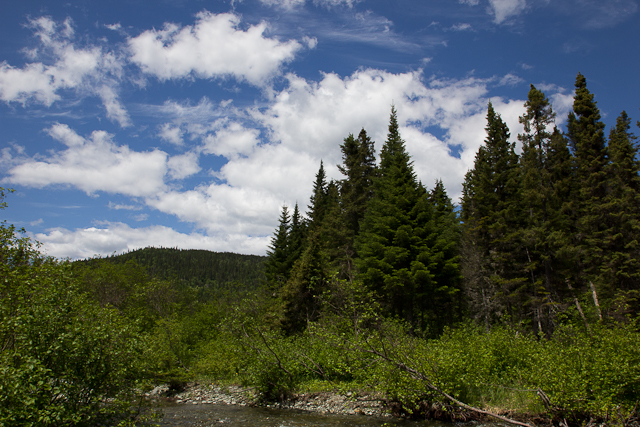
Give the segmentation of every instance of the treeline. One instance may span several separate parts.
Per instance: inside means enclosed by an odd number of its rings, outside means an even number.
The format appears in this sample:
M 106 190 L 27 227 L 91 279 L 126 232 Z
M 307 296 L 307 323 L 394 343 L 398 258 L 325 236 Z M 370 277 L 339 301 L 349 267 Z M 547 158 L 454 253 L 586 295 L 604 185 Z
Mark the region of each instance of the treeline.
M 525 131 L 517 137 L 521 145 L 521 154 L 517 154 L 513 143 L 509 143 L 509 130 L 490 104 L 488 110 L 485 142 L 476 155 L 474 168 L 466 174 L 461 207 L 462 235 L 462 270 L 470 315 L 487 325 L 502 322 L 527 326 L 529 330 L 549 336 L 567 316 L 584 323 L 606 320 L 623 321 L 640 313 L 640 167 L 636 138 L 630 131 L 630 120 L 626 112 L 622 112 L 606 138 L 605 127 L 593 95 L 588 91 L 584 75 L 577 74 L 573 108 L 568 116 L 566 132 L 561 132 L 554 124 L 555 114 L 549 101 L 542 92 L 532 85 L 525 104 L 526 112 L 520 119 Z
M 399 133 L 396 112 L 392 107 L 387 137 L 380 155 L 380 164 L 376 165 L 374 145 L 363 128 L 357 137 L 349 134 L 341 146 L 343 162 L 339 169 L 345 177 L 341 180 L 327 182 L 322 161 L 316 178 L 305 219 L 296 205 L 291 216 L 288 207 L 283 206 L 278 226 L 269 248 L 265 269 L 268 284 L 274 295 L 276 321 L 287 334 L 299 332 L 321 316 L 320 305 L 322 295 L 343 280 L 359 280 L 374 293 L 385 314 L 406 320 L 417 331 L 434 336 L 442 332 L 444 327 L 460 320 L 463 312 L 459 263 L 459 222 L 452 202 L 440 180 L 428 191 L 416 177 L 410 156 Z
M 396 112 L 392 107 L 388 134 L 376 165 L 374 147 L 364 128 L 357 137 L 349 135 L 340 147 L 342 151 L 341 180 L 327 182 L 322 161 L 315 182 L 305 218 L 296 204 L 292 215 L 285 205 L 269 249 L 264 273 L 276 299 L 276 321 L 287 334 L 298 332 L 321 316 L 318 304 L 322 295 L 340 280 L 359 281 L 376 296 L 384 315 L 407 321 L 413 331 L 433 337 L 463 319 L 476 319 L 488 329 L 494 324 L 515 325 L 522 330 L 550 335 L 567 317 L 587 324 L 595 320 L 611 319 L 621 321 L 640 312 L 640 184 L 638 150 L 627 113 L 623 111 L 607 137 L 593 94 L 587 90 L 585 77 L 578 73 L 573 109 L 569 114 L 565 133 L 555 126 L 555 113 L 545 94 L 531 85 L 524 115 L 520 119 L 525 131 L 517 136 L 521 149 L 519 155 L 508 128 L 489 102 L 487 114 L 486 138 L 476 155 L 474 166 L 466 175 L 460 207 L 455 207 L 439 179 L 430 191 L 416 179 L 412 160 L 399 133 Z
M 237 254 L 228 252 L 216 252 L 204 250 L 186 250 L 174 248 L 162 248 L 147 247 L 99 259 L 120 264 L 124 264 L 131 261 L 144 268 L 152 278 L 177 281 L 186 286 L 197 289 L 200 295 L 199 300 L 204 303 L 219 293 L 232 293 L 257 289 L 264 282 L 264 262 L 266 258 L 262 256 Z M 95 258 L 78 262 L 85 263 L 92 263 L 99 262 Z

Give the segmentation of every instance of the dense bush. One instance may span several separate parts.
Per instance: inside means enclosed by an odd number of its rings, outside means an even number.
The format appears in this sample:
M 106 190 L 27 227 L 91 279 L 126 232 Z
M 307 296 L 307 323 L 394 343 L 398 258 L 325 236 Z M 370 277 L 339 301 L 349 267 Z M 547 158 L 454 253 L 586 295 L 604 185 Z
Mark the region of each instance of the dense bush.
M 137 330 L 114 309 L 100 306 L 79 290 L 79 286 L 69 262 L 60 262 L 40 255 L 37 246 L 14 227 L 1 224 L 0 232 L 0 425 L 24 426 L 103 425 L 140 422 L 135 393 L 141 389 L 144 370 L 140 360 L 141 348 Z

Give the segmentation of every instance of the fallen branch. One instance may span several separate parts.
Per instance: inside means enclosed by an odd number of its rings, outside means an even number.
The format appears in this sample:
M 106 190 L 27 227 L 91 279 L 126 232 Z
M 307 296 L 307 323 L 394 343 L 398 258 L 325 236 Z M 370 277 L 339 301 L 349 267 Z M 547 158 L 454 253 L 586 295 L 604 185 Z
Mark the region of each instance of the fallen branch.
M 427 376 L 415 369 L 410 367 L 403 363 L 393 360 L 385 354 L 384 354 L 372 348 L 364 351 L 372 353 L 394 365 L 398 368 L 408 373 L 415 379 L 423 381 L 429 389 L 438 393 L 454 403 L 462 407 L 471 411 L 489 416 L 511 424 L 526 427 L 535 427 L 530 424 L 520 422 L 494 413 L 470 406 L 460 401 L 434 385 L 432 381 Z

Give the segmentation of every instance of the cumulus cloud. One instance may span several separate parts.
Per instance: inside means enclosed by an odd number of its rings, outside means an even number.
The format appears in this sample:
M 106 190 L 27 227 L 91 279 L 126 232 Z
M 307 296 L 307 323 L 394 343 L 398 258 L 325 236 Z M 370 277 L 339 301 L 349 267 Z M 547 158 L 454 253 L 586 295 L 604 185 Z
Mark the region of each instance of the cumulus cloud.
M 8 171 L 8 180 L 13 183 L 39 188 L 51 185 L 71 185 L 90 194 L 100 191 L 137 197 L 156 193 L 165 188 L 164 177 L 167 171 L 167 154 L 161 151 L 136 152 L 124 145 L 118 146 L 112 140 L 112 135 L 102 131 L 95 131 L 87 138 L 83 138 L 65 124 L 56 124 L 46 131 L 53 138 L 67 146 L 66 150 L 54 153 L 50 157 L 43 159 L 27 159 Z
M 240 156 L 245 156 L 251 153 L 255 147 L 259 144 L 259 131 L 255 129 L 247 129 L 237 122 L 232 122 L 214 134 L 208 135 L 204 140 L 203 152 L 209 154 L 213 154 L 225 157 L 229 159 L 234 159 Z
M 337 74 L 327 74 L 318 82 L 311 82 L 293 75 L 288 76 L 289 86 L 275 96 L 273 105 L 267 110 L 254 112 L 254 117 L 270 130 L 269 137 L 280 145 L 258 150 L 255 156 L 269 154 L 272 164 L 279 165 L 278 157 L 286 156 L 290 164 L 303 163 L 318 164 L 323 158 L 329 177 L 341 178 L 335 165 L 341 162 L 340 143 L 350 133 L 357 133 L 363 126 L 376 142 L 378 153 L 386 137 L 390 107 L 393 102 L 397 107 L 402 134 L 406 133 L 407 148 L 414 158 L 419 178 L 428 185 L 441 177 L 454 198 L 460 194 L 464 173 L 473 163 L 473 158 L 484 137 L 484 116 L 486 112 L 488 85 L 498 83 L 491 79 L 475 79 L 455 80 L 433 79 L 425 81 L 420 71 L 397 74 L 367 68 L 342 79 Z M 239 177 L 243 168 L 233 161 L 221 169 L 225 176 Z M 304 176 L 308 187 L 317 168 L 311 168 Z M 244 160 L 243 164 L 255 163 L 254 169 L 260 169 L 257 158 Z M 463 153 L 459 156 L 451 155 L 451 147 L 460 147 Z M 518 125 L 517 115 L 513 124 Z
M 102 101 L 107 113 L 108 118 L 117 122 L 124 128 L 131 124 L 128 114 L 118 99 L 115 83 L 121 74 L 123 65 L 112 52 L 105 52 L 100 47 L 92 46 L 77 48 L 72 41 L 74 33 L 72 20 L 68 19 L 59 24 L 47 17 L 41 17 L 29 21 L 29 25 L 40 42 L 39 46 L 26 52 L 31 60 L 43 59 L 50 63 L 36 62 L 27 63 L 21 69 L 4 62 L 0 63 L 0 100 L 7 102 L 17 102 L 25 105 L 31 101 L 48 106 L 61 99 L 60 90 L 73 89 L 81 96 L 90 95 L 99 97 Z
M 193 152 L 183 154 L 170 157 L 167 162 L 169 170 L 168 172 L 171 179 L 177 180 L 181 180 L 194 174 L 202 170 L 198 164 L 198 155 Z
M 269 241 L 268 237 L 253 237 L 240 234 L 235 234 L 210 236 L 198 233 L 180 233 L 168 227 L 159 225 L 140 228 L 133 228 L 126 224 L 118 222 L 106 222 L 97 227 L 92 227 L 73 230 L 62 228 L 56 228 L 48 230 L 44 233 L 37 233 L 34 237 L 41 242 L 46 253 L 62 258 L 78 259 L 89 258 L 99 254 L 103 255 L 123 252 L 151 246 L 175 247 L 185 249 L 203 249 L 215 251 L 227 251 L 232 250 L 237 253 L 251 254 L 263 252 Z
M 222 78 L 231 76 L 240 81 L 246 81 L 257 86 L 262 86 L 273 77 L 279 74 L 284 64 L 294 59 L 295 54 L 302 49 L 302 45 L 293 39 L 285 42 L 264 36 L 268 26 L 264 22 L 250 27 L 246 30 L 240 29 L 240 16 L 231 13 L 215 14 L 204 11 L 196 14 L 196 24 L 180 28 L 177 24 L 166 23 L 162 30 L 148 30 L 136 37 L 129 39 L 130 60 L 140 66 L 144 72 L 155 76 L 161 80 L 188 78 Z
M 170 123 L 166 123 L 162 125 L 158 135 L 160 138 L 175 145 L 180 146 L 184 144 L 183 135 L 184 131 L 178 126 L 174 125 Z

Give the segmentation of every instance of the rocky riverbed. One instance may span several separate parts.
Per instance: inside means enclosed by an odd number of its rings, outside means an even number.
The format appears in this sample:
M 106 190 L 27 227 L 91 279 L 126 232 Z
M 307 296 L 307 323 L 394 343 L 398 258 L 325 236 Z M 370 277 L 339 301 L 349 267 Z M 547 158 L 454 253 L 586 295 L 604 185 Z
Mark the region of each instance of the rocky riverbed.
M 325 414 L 337 414 L 350 415 L 357 414 L 381 417 L 390 416 L 382 401 L 371 396 L 349 392 L 345 394 L 322 392 L 296 394 L 286 401 L 277 403 L 272 403 L 265 405 L 268 407 L 286 409 L 296 409 Z M 156 387 L 146 395 L 150 398 L 189 405 L 210 404 L 220 404 L 246 406 L 254 406 L 258 404 L 253 390 L 237 386 L 222 387 L 215 384 L 199 383 L 191 383 L 184 390 L 176 392 L 165 385 Z

